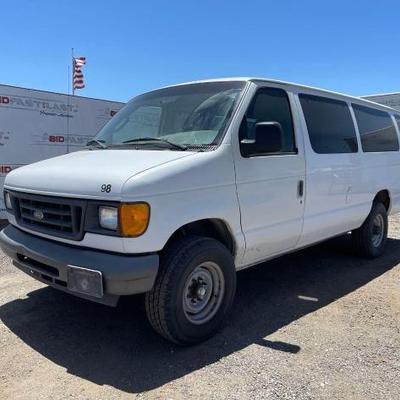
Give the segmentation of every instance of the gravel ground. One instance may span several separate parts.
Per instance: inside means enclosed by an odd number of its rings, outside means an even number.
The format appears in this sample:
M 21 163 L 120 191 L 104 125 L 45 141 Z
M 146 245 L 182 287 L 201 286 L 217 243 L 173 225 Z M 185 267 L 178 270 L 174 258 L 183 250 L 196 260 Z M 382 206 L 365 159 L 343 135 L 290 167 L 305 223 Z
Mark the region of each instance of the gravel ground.
M 122 398 L 171 399 L 203 398 L 208 399 L 400 399 L 400 393 L 400 229 L 400 217 L 391 217 L 391 229 L 386 254 L 376 261 L 361 260 L 352 255 L 347 237 L 339 238 L 239 273 L 237 298 L 232 316 L 223 330 L 208 342 L 191 348 L 179 348 L 164 341 L 152 331 L 146 319 L 141 297 L 126 299 L 115 309 L 86 302 L 47 287 L 14 269 L 7 258 L 0 252 L 0 399 L 118 399 Z

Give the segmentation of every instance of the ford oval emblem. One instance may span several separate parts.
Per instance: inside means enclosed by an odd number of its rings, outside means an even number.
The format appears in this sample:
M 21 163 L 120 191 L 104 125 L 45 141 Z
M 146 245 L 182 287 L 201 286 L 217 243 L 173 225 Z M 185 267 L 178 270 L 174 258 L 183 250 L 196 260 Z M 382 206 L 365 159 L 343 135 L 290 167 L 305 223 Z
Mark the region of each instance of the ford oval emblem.
M 43 220 L 44 216 L 44 214 L 42 210 L 35 210 L 33 213 L 33 215 L 36 219 Z

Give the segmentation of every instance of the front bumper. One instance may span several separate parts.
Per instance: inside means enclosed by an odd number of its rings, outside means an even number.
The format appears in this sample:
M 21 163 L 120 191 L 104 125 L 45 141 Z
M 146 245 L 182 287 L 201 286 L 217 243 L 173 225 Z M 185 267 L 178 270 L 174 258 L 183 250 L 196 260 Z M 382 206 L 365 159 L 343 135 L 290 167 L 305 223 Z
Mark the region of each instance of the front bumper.
M 10 225 L 0 232 L 0 246 L 7 255 L 12 258 L 15 266 L 42 282 L 61 290 L 86 299 L 114 306 L 121 295 L 128 295 L 147 292 L 152 288 L 158 271 L 159 261 L 159 254 L 139 255 L 125 255 L 118 253 L 107 252 L 69 245 L 41 238 L 25 232 L 11 225 Z M 99 298 L 73 292 L 67 288 L 67 268 L 72 265 L 102 272 L 104 292 L 103 297 Z

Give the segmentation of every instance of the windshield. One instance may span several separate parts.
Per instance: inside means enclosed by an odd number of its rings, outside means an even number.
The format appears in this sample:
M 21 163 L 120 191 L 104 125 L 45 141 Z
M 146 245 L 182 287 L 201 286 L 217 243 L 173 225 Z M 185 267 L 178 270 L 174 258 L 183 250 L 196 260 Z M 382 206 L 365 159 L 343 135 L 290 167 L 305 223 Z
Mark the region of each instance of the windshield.
M 219 144 L 223 136 L 225 128 L 237 104 L 246 82 L 211 82 L 185 85 L 161 89 L 138 96 L 132 100 L 108 122 L 105 126 L 97 135 L 95 140 L 109 147 L 116 147 L 133 146 L 138 149 L 142 146 L 171 149 L 204 148 L 210 148 Z

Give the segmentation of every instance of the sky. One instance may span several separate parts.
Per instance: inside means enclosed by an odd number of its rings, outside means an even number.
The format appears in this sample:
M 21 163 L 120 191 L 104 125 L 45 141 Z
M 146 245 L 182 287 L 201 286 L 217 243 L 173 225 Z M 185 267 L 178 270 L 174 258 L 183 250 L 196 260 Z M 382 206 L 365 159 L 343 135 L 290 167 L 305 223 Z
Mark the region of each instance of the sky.
M 400 1 L 340 0 L 323 1 L 305 0 L 224 1 L 214 0 L 159 0 L 65 1 L 1 0 L 0 45 L 3 57 L 0 66 L 0 83 L 45 90 L 68 93 L 69 73 L 72 46 L 76 56 L 85 56 L 88 62 L 84 69 L 86 88 L 75 93 L 84 96 L 125 101 L 140 93 L 165 85 L 200 79 L 237 76 L 250 76 L 265 77 L 305 84 L 354 95 L 362 95 L 400 91 Z

